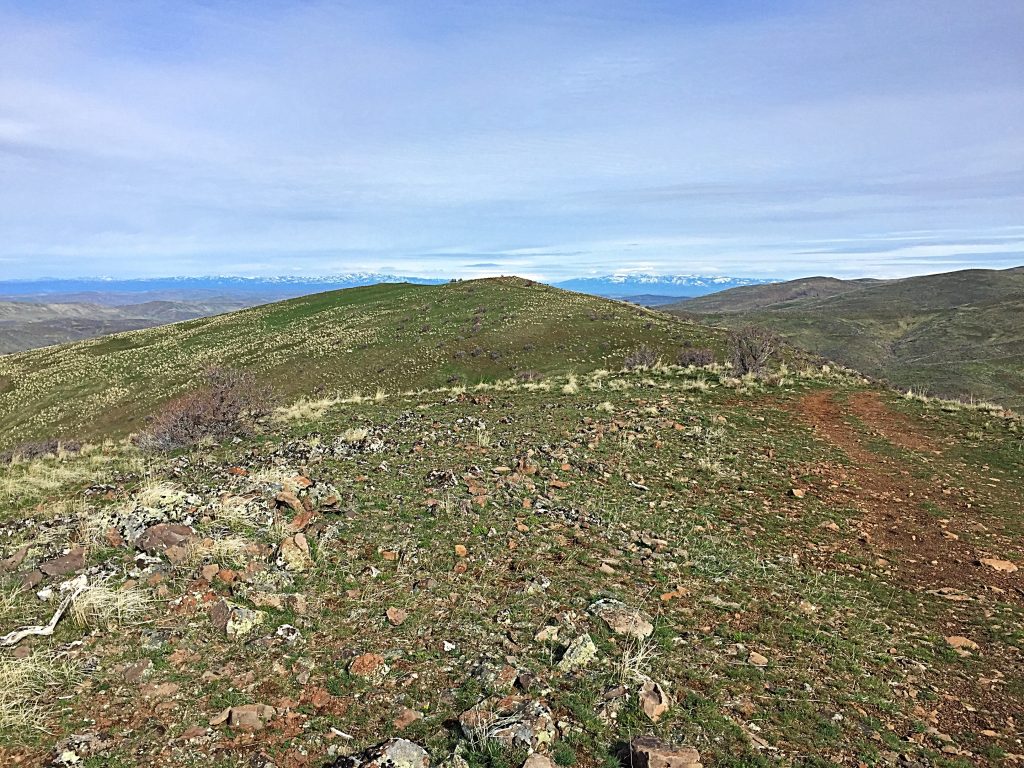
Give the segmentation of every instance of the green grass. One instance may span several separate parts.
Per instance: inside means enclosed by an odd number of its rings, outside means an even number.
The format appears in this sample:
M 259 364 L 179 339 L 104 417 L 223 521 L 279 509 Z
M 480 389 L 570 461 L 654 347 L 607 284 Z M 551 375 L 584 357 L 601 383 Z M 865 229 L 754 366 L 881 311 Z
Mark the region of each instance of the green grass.
M 93 438 L 98 435 L 122 435 L 145 426 L 145 418 L 161 402 L 198 385 L 205 367 L 226 365 L 255 371 L 286 399 L 319 392 L 372 394 L 379 389 L 394 391 L 507 378 L 521 371 L 582 371 L 619 367 L 625 354 L 641 344 L 651 345 L 671 361 L 680 346 L 714 346 L 722 353 L 722 333 L 636 307 L 510 278 L 427 286 L 404 284 L 380 285 L 318 294 L 223 315 L 0 357 L 0 449 L 26 440 L 59 436 Z
M 822 497 L 822 468 L 854 468 L 794 416 L 803 397 L 826 386 L 851 395 L 862 386 L 845 377 L 790 376 L 789 383 L 744 389 L 714 371 L 663 370 L 579 377 L 579 392 L 562 394 L 563 375 L 544 389 L 504 383 L 470 390 L 389 395 L 377 402 L 335 403 L 314 421 L 285 424 L 236 444 L 210 446 L 144 462 L 131 447 L 111 446 L 103 463 L 86 456 L 8 467 L 18 489 L 34 474 L 66 467 L 43 491 L 9 496 L 6 515 L 15 547 L 45 520 L 52 524 L 51 542 L 35 539 L 26 568 L 77 535 L 65 504 L 80 499 L 79 514 L 125 513 L 147 481 L 164 480 L 197 495 L 200 511 L 227 492 L 264 505 L 282 481 L 302 471 L 337 498 L 337 507 L 321 510 L 313 530 L 315 568 L 273 589 L 307 596 L 308 615 L 267 609 L 268 623 L 248 639 L 218 636 L 206 616 L 204 601 L 220 594 L 247 605 L 244 589 L 197 584 L 195 568 L 171 568 L 148 624 L 98 632 L 70 656 L 84 676 L 46 732 L 3 735 L 0 756 L 43 756 L 63 734 L 89 732 L 97 710 L 114 738 L 101 764 L 129 765 L 139 753 L 169 759 L 168 735 L 202 724 L 227 705 L 259 702 L 293 706 L 297 729 L 280 720 L 258 736 L 260 748 L 283 761 L 305 753 L 320 759 L 331 744 L 357 749 L 395 735 L 416 739 L 440 761 L 465 740 L 449 724 L 492 690 L 471 672 L 481 660 L 531 671 L 537 680 L 526 696 L 547 703 L 562 730 L 551 755 L 559 765 L 614 766 L 617 747 L 639 733 L 653 733 L 695 745 L 708 766 L 829 765 L 882 761 L 889 750 L 938 764 L 998 764 L 1000 750 L 1012 751 L 1012 734 L 997 724 L 1022 712 L 1009 694 L 1024 687 L 1020 667 L 1006 662 L 1021 650 L 1021 605 L 995 594 L 967 603 L 949 603 L 873 566 L 876 553 L 847 545 L 856 510 L 838 511 Z M 894 398 L 889 402 L 931 435 L 953 441 L 943 455 L 918 455 L 871 442 L 868 426 L 850 420 L 881 458 L 911 468 L 926 460 L 940 481 L 976 484 L 1016 449 L 1009 423 L 992 424 L 984 453 L 958 436 L 979 430 L 990 416 L 977 412 L 944 413 L 939 406 Z M 656 626 L 653 649 L 639 671 L 667 686 L 675 704 L 657 724 L 646 719 L 633 694 L 610 700 L 628 644 L 586 613 L 598 596 L 616 597 L 650 614 Z M 249 757 L 247 742 L 223 728 L 173 756 L 178 765 L 238 765 Z M 989 532 L 974 534 L 1009 557 L 1020 558 L 1019 546 L 1007 543 L 1015 487 L 1006 482 L 977 504 Z M 182 688 L 170 705 L 144 699 L 118 675 L 121 666 L 146 655 L 156 662 L 147 683 L 176 683 Z M 579 674 L 557 670 L 558 649 L 585 630 L 601 650 L 594 665 Z M 524 755 L 487 742 L 465 752 L 470 766 L 520 766 Z M 377 681 L 349 675 L 348 659 L 365 651 L 384 655 L 390 671 Z M 922 724 L 922 709 L 939 711 L 939 728 L 972 756 L 947 756 Z M 950 651 L 942 639 L 953 627 L 981 644 L 985 653 L 967 660 Z M 129 551 L 101 547 L 93 554 L 122 579 L 131 566 Z M 360 424 L 382 443 L 371 453 L 336 438 Z M 55 652 L 84 634 L 69 623 L 40 647 Z M 293 647 L 275 643 L 272 632 L 284 622 L 298 626 L 303 638 Z M 404 706 L 426 715 L 400 735 L 391 723 Z M 1003 675 L 994 699 L 962 682 L 996 675 Z M 270 528 L 256 525 L 240 532 L 258 543 L 276 544 Z M 84 486 L 112 482 L 114 499 L 81 495 Z M 165 633 L 158 651 L 140 651 L 151 626 Z M 391 627 L 383 614 L 392 605 L 409 611 L 404 624 Z M 319 687 L 330 695 L 327 710 L 309 704 L 308 692 Z M 553 644 L 533 640 L 545 624 L 561 627 Z M 20 600 L 10 621 L 27 621 L 35 603 Z M 803 500 L 787 495 L 795 476 L 812 489 Z M 646 537 L 668 542 L 658 557 L 641 544 Z M 746 663 L 751 649 L 769 657 L 764 669 Z M 486 423 L 490 445 L 479 444 L 476 420 Z M 299 682 L 300 659 L 312 665 L 308 683 Z M 434 471 L 452 470 L 454 486 L 435 479 Z M 971 720 L 960 700 L 988 714 Z M 233 532 L 211 524 L 202 529 L 215 537 Z M 840 520 L 838 534 L 819 527 L 827 520 Z M 699 375 L 710 383 L 700 391 L 688 386 Z M 467 559 L 453 554 L 456 543 L 467 546 Z M 331 727 L 353 736 L 339 743 Z M 998 737 L 980 735 L 990 722 Z

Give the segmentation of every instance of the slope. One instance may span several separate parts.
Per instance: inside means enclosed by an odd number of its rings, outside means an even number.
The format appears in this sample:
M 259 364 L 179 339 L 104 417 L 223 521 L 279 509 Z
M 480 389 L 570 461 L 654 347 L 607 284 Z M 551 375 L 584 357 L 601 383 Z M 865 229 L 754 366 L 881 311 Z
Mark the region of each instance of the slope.
M 771 286 L 737 289 L 713 297 L 678 303 L 665 309 L 684 316 L 702 318 L 731 327 L 752 323 L 774 328 L 794 344 L 905 388 L 914 388 L 947 397 L 970 397 L 994 400 L 1013 407 L 1024 407 L 1024 271 L 1018 270 L 970 270 L 890 281 L 836 281 L 816 278 Z
M 669 355 L 683 344 L 720 345 L 721 333 L 630 305 L 564 291 L 514 278 L 502 278 L 437 285 L 385 284 L 324 293 L 212 317 L 18 354 L 0 358 L 0 443 L 7 445 L 34 438 L 124 433 L 139 428 L 157 404 L 194 386 L 208 365 L 226 365 L 254 371 L 288 397 L 319 390 L 370 393 L 511 376 L 524 371 L 585 370 L 621 364 L 624 354 L 644 342 Z
M 643 734 L 694 747 L 708 768 L 879 765 L 960 768 L 1014 764 L 1024 715 L 1024 568 L 1019 508 L 1021 424 L 992 411 L 906 399 L 835 372 L 803 371 L 765 381 L 739 382 L 722 371 L 660 368 L 404 394 L 337 404 L 313 418 L 281 422 L 253 437 L 160 457 L 112 444 L 71 456 L 0 466 L 0 633 L 48 620 L 72 578 L 84 590 L 50 637 L 34 637 L 0 654 L 5 685 L 0 713 L 0 763 L 7 765 L 350 768 L 363 748 L 400 736 L 429 750 L 433 766 L 522 768 L 529 748 L 577 768 L 651 764 L 622 758 L 620 746 Z M 679 755 L 660 765 L 691 765 Z

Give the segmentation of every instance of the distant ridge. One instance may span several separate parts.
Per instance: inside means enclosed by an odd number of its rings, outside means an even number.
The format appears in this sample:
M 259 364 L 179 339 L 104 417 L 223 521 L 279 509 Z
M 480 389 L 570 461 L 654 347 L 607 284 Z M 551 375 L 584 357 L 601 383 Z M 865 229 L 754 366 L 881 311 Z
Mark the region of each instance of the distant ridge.
M 1024 407 L 1024 267 L 1002 270 L 969 270 L 892 280 L 841 280 L 821 276 L 769 285 L 743 287 L 662 307 L 685 316 L 697 316 L 730 327 L 751 323 L 773 328 L 793 343 L 815 353 L 897 385 L 947 397 L 983 398 L 1016 408 Z

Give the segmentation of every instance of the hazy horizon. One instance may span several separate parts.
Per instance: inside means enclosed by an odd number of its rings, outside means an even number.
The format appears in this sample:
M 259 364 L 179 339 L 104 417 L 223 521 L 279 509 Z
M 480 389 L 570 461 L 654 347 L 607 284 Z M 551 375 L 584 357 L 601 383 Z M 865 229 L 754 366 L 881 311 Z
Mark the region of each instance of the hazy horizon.
M 0 279 L 105 275 L 121 278 L 223 274 L 305 276 L 365 271 L 429 277 L 517 274 L 551 282 L 623 271 L 787 279 L 811 275 L 896 277 L 977 267 L 999 269 L 1024 264 L 1024 5 L 999 2 L 810 3 L 692 2 L 437 3 L 383 2 L 230 3 L 0 3 Z

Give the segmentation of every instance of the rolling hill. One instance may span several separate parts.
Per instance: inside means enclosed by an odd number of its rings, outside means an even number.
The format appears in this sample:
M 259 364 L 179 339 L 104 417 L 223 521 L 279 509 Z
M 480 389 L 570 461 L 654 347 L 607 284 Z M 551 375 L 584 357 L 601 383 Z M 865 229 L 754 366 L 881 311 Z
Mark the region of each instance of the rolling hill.
M 497 278 L 437 285 L 385 284 L 322 293 L 216 316 L 0 357 L 0 441 L 7 445 L 34 438 L 124 433 L 139 428 L 158 403 L 194 387 L 207 366 L 224 365 L 255 371 L 287 398 L 320 390 L 373 394 L 379 388 L 387 391 L 508 377 L 524 371 L 589 370 L 620 365 L 625 353 L 643 343 L 672 356 L 680 345 L 722 346 L 723 334 L 637 307 L 511 278 Z
M 869 280 L 845 281 L 828 278 L 813 278 L 763 286 L 744 287 L 663 307 L 670 312 L 731 327 L 752 323 L 775 329 L 793 344 L 901 387 L 952 398 L 965 397 L 991 400 L 1018 408 L 1024 407 L 1024 268 L 1005 270 L 969 270 L 896 280 L 873 281 Z

